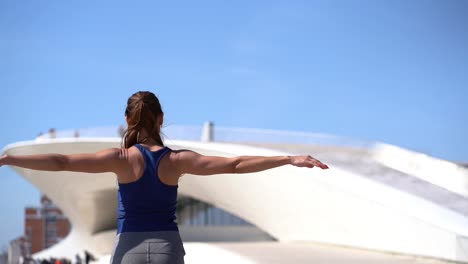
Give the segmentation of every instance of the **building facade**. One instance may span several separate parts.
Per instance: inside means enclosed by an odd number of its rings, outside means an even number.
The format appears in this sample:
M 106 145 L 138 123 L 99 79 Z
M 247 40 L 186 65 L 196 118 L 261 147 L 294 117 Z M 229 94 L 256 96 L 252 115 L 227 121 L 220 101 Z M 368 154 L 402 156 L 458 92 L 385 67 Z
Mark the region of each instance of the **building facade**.
M 70 222 L 59 208 L 46 196 L 42 194 L 40 202 L 41 202 L 40 207 L 26 207 L 25 210 L 24 231 L 24 235 L 11 241 L 10 242 L 8 253 L 8 263 L 18 263 L 20 259 L 30 256 L 35 253 L 48 248 L 64 239 L 68 234 L 70 230 Z
M 70 224 L 67 218 L 62 212 L 48 197 L 43 195 L 41 198 L 41 207 L 29 207 L 25 208 L 25 230 L 24 234 L 26 245 L 26 255 L 31 255 L 49 247 L 57 243 L 67 236 L 70 230 Z

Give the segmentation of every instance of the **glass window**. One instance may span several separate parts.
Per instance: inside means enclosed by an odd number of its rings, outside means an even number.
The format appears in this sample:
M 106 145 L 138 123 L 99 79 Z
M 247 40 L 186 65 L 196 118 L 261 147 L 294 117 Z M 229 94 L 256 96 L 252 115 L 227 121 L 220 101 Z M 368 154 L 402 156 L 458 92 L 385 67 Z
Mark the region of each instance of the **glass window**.
M 242 226 L 244 225 L 251 226 L 253 225 L 244 220 L 238 217 L 212 205 L 201 201 L 186 197 L 179 198 L 176 215 L 177 214 L 178 223 L 181 225 L 196 226 L 214 226 L 231 225 Z

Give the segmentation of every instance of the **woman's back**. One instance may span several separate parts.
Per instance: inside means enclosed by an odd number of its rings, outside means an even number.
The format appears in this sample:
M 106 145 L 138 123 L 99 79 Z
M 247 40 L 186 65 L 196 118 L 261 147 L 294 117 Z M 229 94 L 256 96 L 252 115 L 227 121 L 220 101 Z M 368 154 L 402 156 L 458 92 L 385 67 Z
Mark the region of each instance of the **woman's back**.
M 175 221 L 176 217 L 175 215 L 178 185 L 169 185 L 161 181 L 158 173 L 158 169 L 161 159 L 172 151 L 169 147 L 164 147 L 156 151 L 152 151 L 139 144 L 135 145 L 143 157 L 144 167 L 143 172 L 141 177 L 134 181 L 126 183 L 119 183 L 118 202 L 118 233 L 127 232 L 143 232 L 166 231 L 178 231 Z

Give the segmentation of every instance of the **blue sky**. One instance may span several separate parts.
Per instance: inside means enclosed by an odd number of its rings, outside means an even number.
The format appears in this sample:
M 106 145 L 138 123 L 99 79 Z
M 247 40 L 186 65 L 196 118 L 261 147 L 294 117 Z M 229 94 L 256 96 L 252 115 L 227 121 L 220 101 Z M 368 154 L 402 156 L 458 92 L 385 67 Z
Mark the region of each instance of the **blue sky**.
M 188 1 L 167 2 L 157 1 L 136 1 L 124 3 L 115 1 L 46 1 L 2 0 L 0 4 L 0 103 L 2 107 L 0 147 L 22 140 L 29 140 L 53 127 L 59 130 L 122 124 L 126 98 L 137 90 L 152 90 L 159 96 L 166 114 L 166 123 L 181 125 L 200 125 L 207 120 L 212 120 L 218 125 L 327 133 L 361 139 L 387 142 L 449 160 L 468 161 L 468 155 L 468 73 L 468 1 L 397 0 L 319 1 Z M 39 194 L 36 189 L 8 168 L 0 168 L 2 226 L 0 226 L 0 246 L 23 233 L 23 207 L 39 204 Z

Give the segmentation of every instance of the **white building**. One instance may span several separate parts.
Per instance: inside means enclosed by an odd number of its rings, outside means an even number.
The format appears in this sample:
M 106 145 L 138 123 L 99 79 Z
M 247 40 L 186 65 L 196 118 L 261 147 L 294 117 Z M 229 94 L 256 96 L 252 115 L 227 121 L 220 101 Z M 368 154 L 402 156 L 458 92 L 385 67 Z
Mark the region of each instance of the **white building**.
M 171 126 L 165 129 L 166 144 L 173 149 L 186 148 L 205 154 L 225 156 L 246 155 L 279 155 L 300 153 L 313 155 L 332 167 L 326 171 L 286 166 L 258 173 L 237 175 L 220 175 L 208 177 L 184 176 L 179 185 L 180 197 L 189 197 L 206 202 L 242 218 L 257 227 L 241 225 L 219 227 L 207 226 L 180 226 L 187 253 L 186 263 L 222 263 L 247 263 L 309 263 L 318 259 L 326 259 L 330 263 L 360 263 L 364 260 L 377 263 L 410 263 L 423 257 L 468 263 L 468 170 L 462 166 L 390 145 L 352 140 L 326 135 L 251 129 L 219 128 L 208 125 L 203 128 Z M 19 168 L 14 169 L 54 201 L 70 219 L 72 226 L 71 234 L 57 245 L 37 254 L 36 257 L 56 256 L 72 258 L 78 251 L 89 250 L 105 262 L 111 252 L 115 237 L 117 202 L 115 175 L 33 171 Z M 92 152 L 121 145 L 116 128 L 102 128 L 93 130 L 79 130 L 80 138 L 73 137 L 76 131 L 58 131 L 54 139 L 44 138 L 8 145 L 3 152 L 13 155 L 47 153 L 69 153 Z M 239 243 L 213 241 L 244 241 Z M 95 137 L 104 134 L 112 137 Z
M 7 263 L 10 264 L 22 264 L 22 256 L 25 250 L 24 247 L 25 245 L 23 236 L 18 238 L 11 241 L 10 242 L 8 248 Z

